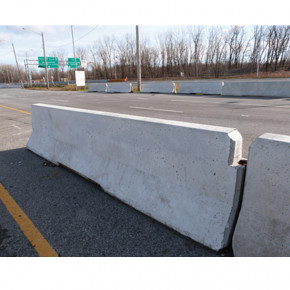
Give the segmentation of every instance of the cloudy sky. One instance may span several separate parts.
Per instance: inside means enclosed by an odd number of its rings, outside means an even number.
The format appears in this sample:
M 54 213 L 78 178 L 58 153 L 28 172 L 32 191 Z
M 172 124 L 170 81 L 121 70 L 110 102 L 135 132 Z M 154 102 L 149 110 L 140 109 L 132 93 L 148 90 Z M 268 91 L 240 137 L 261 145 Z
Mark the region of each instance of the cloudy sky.
M 0 64 L 14 64 L 15 60 L 12 47 L 12 43 L 14 44 L 18 60 L 20 64 L 23 64 L 25 58 L 33 59 L 37 59 L 38 56 L 43 56 L 42 40 L 41 35 L 42 31 L 44 33 L 45 47 L 47 56 L 51 56 L 55 50 L 64 49 L 69 57 L 73 57 L 73 52 L 71 26 L 69 25 L 60 25 L 56 26 L 48 25 L 37 25 L 29 26 L 25 25 L 21 26 L 13 25 L 8 26 L 0 25 Z M 135 38 L 135 25 L 97 25 L 91 26 L 77 25 L 73 25 L 73 32 L 76 47 L 89 47 L 93 45 L 96 40 L 102 39 L 105 37 L 113 37 L 119 39 L 128 34 Z M 138 27 L 142 38 L 154 42 L 159 34 L 170 29 L 176 28 L 176 26 L 152 26 L 147 25 Z
M 67 55 L 73 57 L 71 30 L 73 24 L 75 43 L 76 47 L 81 46 L 86 48 L 93 44 L 95 40 L 101 39 L 105 36 L 113 36 L 120 39 L 129 33 L 135 38 L 135 24 L 140 24 L 140 38 L 154 42 L 159 34 L 180 25 L 236 25 L 275 24 L 289 24 L 289 17 L 288 0 L 275 0 L 275 7 L 280 11 L 276 14 L 273 5 L 265 5 L 268 0 L 246 0 L 241 1 L 223 0 L 216 1 L 210 0 L 197 1 L 181 0 L 148 0 L 140 2 L 133 0 L 112 0 L 108 1 L 92 0 L 52 0 L 45 2 L 37 0 L 13 0 L 1 2 L 0 31 L 0 64 L 16 64 L 11 44 L 14 43 L 19 63 L 23 65 L 25 58 L 34 59 L 43 55 L 41 37 L 40 32 L 44 33 L 46 51 L 48 56 L 58 49 L 64 49 Z

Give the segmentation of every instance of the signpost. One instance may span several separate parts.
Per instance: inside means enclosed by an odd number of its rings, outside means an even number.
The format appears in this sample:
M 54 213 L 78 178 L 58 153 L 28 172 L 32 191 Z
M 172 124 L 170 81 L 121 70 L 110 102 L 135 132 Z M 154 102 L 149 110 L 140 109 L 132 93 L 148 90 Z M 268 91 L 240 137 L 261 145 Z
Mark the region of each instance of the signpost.
M 57 68 L 59 67 L 58 62 L 58 58 L 56 57 L 47 57 L 46 60 L 47 64 L 47 68 Z M 45 68 L 45 62 L 44 57 L 38 57 L 38 67 L 41 68 Z
M 68 67 L 71 68 L 75 68 L 75 58 L 68 58 Z M 77 68 L 81 67 L 80 66 L 80 60 L 81 59 L 77 58 L 76 59 Z

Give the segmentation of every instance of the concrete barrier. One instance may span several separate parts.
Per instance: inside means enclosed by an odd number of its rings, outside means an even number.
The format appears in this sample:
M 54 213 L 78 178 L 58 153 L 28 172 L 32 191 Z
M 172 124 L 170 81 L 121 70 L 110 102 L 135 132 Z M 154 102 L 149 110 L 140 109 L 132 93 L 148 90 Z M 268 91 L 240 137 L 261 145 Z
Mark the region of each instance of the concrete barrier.
M 180 82 L 179 85 L 178 94 L 198 94 L 196 93 L 207 94 L 220 95 L 222 94 L 222 90 L 224 83 L 222 82 Z
M 122 83 L 108 83 L 108 88 L 107 93 L 131 93 L 132 91 L 132 87 L 131 83 L 124 82 Z
M 259 137 L 250 147 L 245 184 L 244 195 L 241 210 L 233 238 L 233 248 L 235 256 L 286 256 L 290 257 L 290 151 L 290 136 L 276 135 L 267 133 Z
M 27 145 L 28 149 L 56 164 L 62 164 L 101 185 L 104 190 L 138 210 L 183 234 L 215 250 L 226 247 L 231 241 L 231 237 L 239 204 L 244 167 L 237 165 L 242 153 L 242 138 L 239 132 L 235 129 L 119 114 L 94 111 L 56 106 L 37 104 L 32 106 L 32 125 L 33 131 Z
M 167 94 L 176 93 L 176 88 L 175 83 L 171 82 L 159 82 L 153 83 L 149 82 L 151 83 L 142 83 L 141 92 L 142 93 L 163 93 Z
M 105 83 L 88 83 L 88 92 L 100 92 L 104 93 L 107 92 L 107 87 L 109 86 Z
M 290 81 L 250 81 L 236 82 L 225 82 L 222 93 L 222 95 L 229 96 L 254 96 L 275 97 L 290 97 Z

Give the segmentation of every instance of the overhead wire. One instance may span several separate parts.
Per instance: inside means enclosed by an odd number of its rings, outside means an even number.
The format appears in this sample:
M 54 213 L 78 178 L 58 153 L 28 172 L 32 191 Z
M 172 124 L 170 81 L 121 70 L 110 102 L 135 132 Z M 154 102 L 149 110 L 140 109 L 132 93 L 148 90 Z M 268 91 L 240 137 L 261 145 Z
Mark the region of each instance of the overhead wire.
M 96 26 L 88 32 L 73 42 L 76 42 L 80 40 L 88 35 L 95 30 L 98 26 L 98 25 Z M 51 45 L 48 45 L 46 44 L 47 47 L 54 48 L 66 46 L 72 43 L 70 42 L 72 41 L 68 42 L 64 44 L 55 46 Z
M 97 28 L 99 26 L 96 26 L 86 34 L 79 38 L 80 39 L 78 39 L 74 41 L 76 42 L 83 38 L 89 34 Z

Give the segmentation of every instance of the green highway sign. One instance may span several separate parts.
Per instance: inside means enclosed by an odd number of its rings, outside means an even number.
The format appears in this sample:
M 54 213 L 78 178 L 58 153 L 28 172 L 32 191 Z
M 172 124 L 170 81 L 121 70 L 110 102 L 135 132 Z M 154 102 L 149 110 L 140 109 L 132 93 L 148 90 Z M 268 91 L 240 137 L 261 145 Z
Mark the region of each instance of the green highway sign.
M 71 68 L 75 68 L 75 58 L 68 58 L 68 67 Z M 80 60 L 81 59 L 77 58 L 76 59 L 77 68 L 81 67 L 80 66 Z
M 59 67 L 58 62 L 58 58 L 56 57 L 46 57 L 47 67 L 48 68 L 57 68 Z M 38 57 L 38 67 L 41 68 L 45 68 L 45 62 L 44 57 Z

